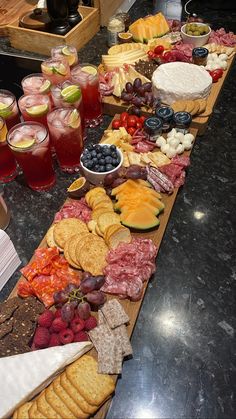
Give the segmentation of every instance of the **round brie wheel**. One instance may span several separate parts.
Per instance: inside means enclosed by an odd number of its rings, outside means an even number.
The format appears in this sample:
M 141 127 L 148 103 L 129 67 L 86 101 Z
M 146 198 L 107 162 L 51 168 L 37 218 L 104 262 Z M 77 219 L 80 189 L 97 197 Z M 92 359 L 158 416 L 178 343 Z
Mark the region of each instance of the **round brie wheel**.
M 154 72 L 152 77 L 153 91 L 153 97 L 161 99 L 162 103 L 170 105 L 174 102 L 180 100 L 192 100 L 206 98 L 210 92 L 212 83 L 212 79 L 210 75 L 203 67 L 183 62 L 173 62 L 160 65 Z

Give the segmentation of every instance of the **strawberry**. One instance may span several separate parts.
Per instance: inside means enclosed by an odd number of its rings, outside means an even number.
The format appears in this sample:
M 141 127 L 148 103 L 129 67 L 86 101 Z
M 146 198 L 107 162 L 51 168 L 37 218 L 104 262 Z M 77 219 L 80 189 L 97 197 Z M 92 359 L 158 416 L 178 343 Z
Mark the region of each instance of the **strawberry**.
M 52 311 L 50 310 L 45 310 L 38 318 L 38 325 L 42 327 L 49 328 L 51 325 L 54 318 L 54 315 Z

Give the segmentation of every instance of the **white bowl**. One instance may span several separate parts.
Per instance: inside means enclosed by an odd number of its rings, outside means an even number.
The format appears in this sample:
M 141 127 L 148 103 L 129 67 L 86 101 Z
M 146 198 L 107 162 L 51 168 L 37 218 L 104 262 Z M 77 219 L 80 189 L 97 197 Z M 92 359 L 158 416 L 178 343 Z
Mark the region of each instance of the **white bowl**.
M 91 184 L 96 185 L 103 184 L 104 179 L 107 174 L 114 173 L 118 171 L 122 165 L 123 163 L 123 155 L 121 151 L 117 146 L 116 148 L 118 153 L 120 157 L 120 162 L 118 166 L 112 170 L 105 172 L 95 172 L 85 167 L 80 158 L 80 165 L 85 177 Z M 112 144 L 100 144 L 101 146 L 105 146 L 105 145 L 109 146 Z M 81 158 L 83 155 L 82 153 Z
M 206 34 L 198 36 L 190 35 L 189 35 L 185 33 L 185 29 L 187 24 L 184 24 L 181 28 L 181 36 L 182 38 L 184 43 L 191 44 L 195 47 L 200 47 L 206 44 L 207 44 L 211 32 L 211 28 L 209 26 L 209 32 Z M 191 22 L 198 26 L 202 26 L 203 24 L 204 23 L 196 22 Z

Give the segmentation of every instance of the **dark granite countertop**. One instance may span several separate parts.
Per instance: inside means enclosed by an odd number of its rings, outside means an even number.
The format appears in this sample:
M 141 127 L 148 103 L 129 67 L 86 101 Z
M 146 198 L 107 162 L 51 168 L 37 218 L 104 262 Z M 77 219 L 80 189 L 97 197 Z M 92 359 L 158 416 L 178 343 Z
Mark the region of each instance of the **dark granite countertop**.
M 158 254 L 156 274 L 149 284 L 132 338 L 134 354 L 132 359 L 124 363 L 122 378 L 118 380 L 115 396 L 108 414 L 108 418 L 172 418 L 233 419 L 236 415 L 236 403 L 235 398 L 236 380 L 235 333 L 236 323 L 235 312 L 236 254 L 235 250 L 236 196 L 235 161 L 236 115 L 236 64 L 234 64 L 224 86 L 205 134 L 197 139 L 191 157 L 191 164 L 184 187 L 179 192 Z M 5 187 L 5 199 L 11 211 L 11 222 L 7 229 L 24 265 L 29 260 L 53 219 L 54 214 L 66 199 L 66 188 L 76 176 L 63 174 L 57 170 L 57 185 L 48 192 L 41 193 L 33 192 L 25 186 L 21 177 Z M 106 29 L 102 29 L 79 54 L 79 59 L 98 64 L 102 53 L 106 51 Z M 139 0 L 132 8 L 133 19 L 152 11 L 152 1 Z M 89 140 L 98 141 L 112 118 L 105 116 L 103 123 L 98 129 L 89 130 Z M 16 272 L 1 292 L 1 300 L 7 296 L 20 276 Z M 4 39 L 1 44 L 1 51 L 13 53 Z M 15 80 L 16 90 L 20 80 Z

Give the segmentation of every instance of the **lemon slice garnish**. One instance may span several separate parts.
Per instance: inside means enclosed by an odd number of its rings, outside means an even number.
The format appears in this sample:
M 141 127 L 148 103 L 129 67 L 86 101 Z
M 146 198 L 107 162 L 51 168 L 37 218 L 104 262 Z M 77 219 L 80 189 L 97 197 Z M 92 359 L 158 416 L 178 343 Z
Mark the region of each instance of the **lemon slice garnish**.
M 51 82 L 49 80 L 45 80 L 39 90 L 40 93 L 46 93 L 50 91 L 51 86 Z
M 97 69 L 91 66 L 84 66 L 83 68 L 82 66 L 82 71 L 87 73 L 91 75 L 96 75 L 97 73 Z
M 67 46 L 65 46 L 61 51 L 62 53 L 66 58 L 70 66 L 71 66 L 75 63 L 76 57 L 75 59 L 74 53 L 73 55 Z
M 80 99 L 81 97 L 81 91 L 79 86 L 75 85 L 71 85 L 66 87 L 61 91 L 61 95 L 65 101 L 69 103 L 73 103 Z
M 35 143 L 37 141 L 33 138 L 22 138 L 22 139 L 18 141 L 15 145 L 17 147 L 19 147 L 25 149 L 32 147 Z
M 46 104 L 42 104 L 44 105 L 39 105 L 33 106 L 29 108 L 26 108 L 26 112 L 31 116 L 41 116 L 47 113 L 48 111 L 48 105 Z
M 0 122 L 0 143 L 3 142 L 7 141 L 6 140 L 7 132 L 7 128 L 5 123 L 1 121 Z
M 75 108 L 71 113 L 69 117 L 68 122 L 69 127 L 74 128 L 74 129 L 79 127 L 80 125 L 80 120 L 78 111 Z

